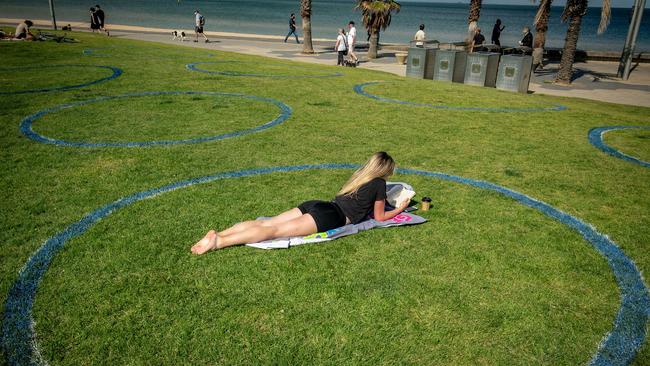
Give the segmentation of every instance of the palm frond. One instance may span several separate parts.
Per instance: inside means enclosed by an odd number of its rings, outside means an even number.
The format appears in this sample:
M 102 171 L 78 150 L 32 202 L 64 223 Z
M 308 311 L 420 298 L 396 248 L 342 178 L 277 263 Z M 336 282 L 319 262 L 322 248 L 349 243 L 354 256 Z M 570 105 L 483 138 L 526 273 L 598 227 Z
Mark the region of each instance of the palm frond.
M 398 13 L 401 7 L 401 6 L 398 2 L 390 0 L 359 0 L 355 9 L 361 11 L 363 23 L 366 29 L 381 29 L 385 30 L 390 24 L 392 19 L 392 12 Z

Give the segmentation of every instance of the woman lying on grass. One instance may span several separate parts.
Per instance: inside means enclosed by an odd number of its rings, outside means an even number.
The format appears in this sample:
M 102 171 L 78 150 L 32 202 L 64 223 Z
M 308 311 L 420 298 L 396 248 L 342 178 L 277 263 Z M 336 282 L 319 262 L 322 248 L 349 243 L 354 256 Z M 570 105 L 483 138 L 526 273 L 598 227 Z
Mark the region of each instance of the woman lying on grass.
M 241 222 L 221 232 L 211 230 L 198 242 L 190 250 L 196 254 L 203 254 L 211 250 L 224 248 L 235 245 L 260 242 L 273 239 L 308 235 L 337 228 L 350 223 L 356 224 L 364 220 L 372 210 L 375 219 L 379 221 L 389 220 L 399 214 L 408 206 L 409 199 L 402 203 L 395 210 L 385 211 L 386 188 L 386 179 L 394 173 L 395 165 L 394 160 L 385 152 L 377 152 L 360 168 L 355 172 L 331 202 L 321 201 L 306 201 L 297 207 L 266 220 L 258 220 Z

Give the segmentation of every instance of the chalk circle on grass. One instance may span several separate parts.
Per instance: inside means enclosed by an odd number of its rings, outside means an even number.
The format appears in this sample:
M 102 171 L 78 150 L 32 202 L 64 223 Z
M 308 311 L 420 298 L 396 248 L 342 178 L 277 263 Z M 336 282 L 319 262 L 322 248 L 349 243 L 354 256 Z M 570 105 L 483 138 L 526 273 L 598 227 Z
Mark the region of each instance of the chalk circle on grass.
M 282 123 L 292 115 L 292 109 L 287 105 L 274 99 L 234 93 L 207 92 L 193 91 L 158 91 L 156 92 L 145 92 L 111 96 L 99 97 L 87 100 L 58 105 L 38 112 L 23 119 L 20 125 L 20 132 L 32 140 L 42 143 L 60 146 L 88 148 L 119 147 L 147 147 L 161 145 L 193 144 L 221 140 L 258 132 L 270 128 Z M 241 98 L 246 100 L 263 102 L 276 106 L 279 110 L 279 114 L 272 120 L 252 128 L 210 136 L 185 139 L 172 140 L 119 142 L 95 142 L 69 141 L 47 137 L 33 131 L 33 123 L 43 116 L 63 110 L 93 103 L 147 96 L 163 96 L 165 95 L 195 95 L 218 96 Z
M 611 131 L 633 129 L 650 130 L 650 126 L 608 126 L 606 127 L 597 127 L 589 130 L 588 135 L 589 142 L 597 148 L 606 153 L 617 158 L 638 164 L 647 168 L 650 168 L 650 162 L 647 162 L 626 154 L 606 144 L 603 139 L 604 134 Z
M 366 91 L 365 88 L 372 85 L 383 85 L 390 82 L 378 81 L 359 84 L 354 86 L 354 90 L 356 93 L 369 98 L 383 102 L 414 106 L 448 110 L 467 111 L 505 112 L 535 112 L 558 111 L 562 111 L 567 109 L 567 107 L 562 105 L 558 105 L 550 107 L 511 108 L 500 108 L 478 107 L 470 107 L 456 106 L 440 105 L 424 103 L 420 103 L 387 98 L 372 94 Z
M 265 64 L 239 61 L 231 61 L 226 60 L 222 61 L 196 62 L 185 65 L 187 69 L 194 71 L 215 75 L 217 75 L 247 77 L 281 78 L 322 78 L 339 77 L 344 75 L 343 73 L 319 74 L 308 75 L 282 74 L 253 73 L 230 71 L 214 71 L 201 68 L 200 65 L 213 64 L 249 64 L 257 66 L 270 66 Z M 299 67 L 293 65 L 289 68 L 294 70 Z
M 0 91 L 0 95 L 21 94 L 60 91 L 81 88 L 97 84 L 117 78 L 122 74 L 122 70 L 119 68 L 111 66 L 93 65 L 65 65 L 38 65 L 30 66 L 8 67 L 4 67 L 0 68 L 0 74 L 7 72 L 7 71 L 12 72 L 30 70 L 35 70 L 47 68 L 92 68 L 111 71 L 111 75 L 98 79 L 87 82 L 77 84 L 42 88 L 38 88 L 14 91 Z
M 106 57 L 110 56 L 110 54 L 102 52 L 104 51 L 114 49 L 114 47 L 109 47 L 105 48 L 92 48 L 84 49 L 81 53 L 85 56 Z
M 4 311 L 2 339 L 2 345 L 10 365 L 31 364 L 33 360 L 38 360 L 39 350 L 33 326 L 34 322 L 32 311 L 38 286 L 53 259 L 69 240 L 83 234 L 96 223 L 117 211 L 139 201 L 152 198 L 164 193 L 204 183 L 227 179 L 262 175 L 279 172 L 289 172 L 324 169 L 357 169 L 359 165 L 349 164 L 320 164 L 315 165 L 281 166 L 226 172 L 182 181 L 123 197 L 91 212 L 48 239 L 32 255 L 20 271 L 8 293 Z M 527 207 L 532 208 L 578 232 L 600 254 L 606 259 L 615 277 L 620 292 L 621 302 L 611 331 L 606 334 L 592 357 L 590 365 L 625 365 L 632 361 L 645 339 L 645 330 L 650 310 L 650 295 L 634 262 L 610 239 L 596 230 L 593 226 L 548 204 L 518 192 L 490 182 L 470 179 L 438 172 L 408 169 L 398 169 L 399 174 L 416 175 L 439 179 L 499 193 L 514 200 Z

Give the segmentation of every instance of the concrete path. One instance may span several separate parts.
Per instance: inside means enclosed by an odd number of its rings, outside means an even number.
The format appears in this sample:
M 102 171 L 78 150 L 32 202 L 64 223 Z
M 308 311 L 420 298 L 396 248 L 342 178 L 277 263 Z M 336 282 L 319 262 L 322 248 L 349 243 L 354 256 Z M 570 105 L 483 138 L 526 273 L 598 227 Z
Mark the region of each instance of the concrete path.
M 650 107 L 650 64 L 639 64 L 634 69 L 628 82 L 615 77 L 619 63 L 595 61 L 585 63 L 575 63 L 575 79 L 570 86 L 562 86 L 552 83 L 558 68 L 558 64 L 549 64 L 541 71 L 534 73 L 529 89 L 536 93 L 560 96 L 576 97 L 615 103 Z M 333 51 L 333 41 L 318 40 L 314 42 L 315 55 L 302 55 L 302 45 L 289 41 L 284 44 L 282 36 L 260 39 L 239 36 L 213 37 L 210 43 L 201 43 L 172 41 L 170 36 L 162 34 L 131 32 L 119 33 L 115 34 L 125 38 L 179 44 L 190 47 L 196 47 L 226 51 L 322 64 L 335 65 L 337 56 Z M 357 52 L 362 61 L 359 67 L 393 73 L 401 76 L 405 75 L 406 66 L 397 64 L 393 51 L 387 50 L 382 52 L 382 57 L 371 61 L 367 59 L 365 52 Z
M 529 89 L 536 93 L 560 96 L 575 97 L 622 104 L 650 107 L 650 64 L 637 64 L 627 82 L 615 77 L 619 63 L 592 61 L 584 63 L 576 63 L 573 83 L 569 86 L 562 86 L 552 83 L 557 70 L 557 64 L 549 64 L 541 71 L 534 73 Z M 257 35 L 217 32 L 205 32 L 211 38 L 211 43 L 193 42 L 193 32 L 186 30 L 188 37 L 185 42 L 173 41 L 171 37 L 171 29 L 158 29 L 130 26 L 110 25 L 111 36 L 179 45 L 183 46 L 226 51 L 321 64 L 335 65 L 337 56 L 333 50 L 334 40 L 314 39 L 315 54 L 311 55 L 302 54 L 302 45 L 290 40 L 285 44 L 282 36 Z M 369 61 L 364 52 L 356 52 L 362 61 L 359 67 L 387 72 L 404 76 L 406 67 L 395 62 L 394 51 L 387 49 L 380 51 L 380 58 Z M 18 20 L 12 19 L 0 18 L 0 25 L 16 25 Z M 72 29 L 83 30 L 88 25 L 81 23 L 74 23 Z M 40 27 L 49 24 L 47 20 L 35 20 L 35 24 Z M 60 24 L 69 24 L 63 20 Z

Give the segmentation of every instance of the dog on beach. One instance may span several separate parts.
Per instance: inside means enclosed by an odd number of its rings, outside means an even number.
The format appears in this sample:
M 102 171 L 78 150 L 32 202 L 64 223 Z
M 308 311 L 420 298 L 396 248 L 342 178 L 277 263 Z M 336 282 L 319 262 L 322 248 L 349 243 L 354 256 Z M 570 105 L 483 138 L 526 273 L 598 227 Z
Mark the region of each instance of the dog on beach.
M 177 40 L 177 39 L 182 42 L 185 41 L 186 35 L 184 31 L 179 32 L 177 31 L 173 31 L 172 34 L 172 40 Z

